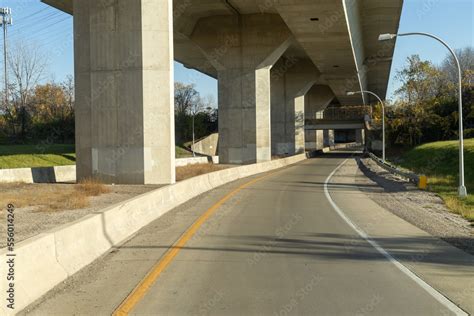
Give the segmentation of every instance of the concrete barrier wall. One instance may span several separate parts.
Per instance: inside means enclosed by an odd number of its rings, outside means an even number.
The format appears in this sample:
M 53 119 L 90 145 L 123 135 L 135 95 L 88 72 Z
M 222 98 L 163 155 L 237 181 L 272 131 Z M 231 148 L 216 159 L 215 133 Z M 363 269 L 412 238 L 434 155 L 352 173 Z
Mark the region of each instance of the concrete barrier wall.
M 45 183 L 68 182 L 76 182 L 76 167 L 72 165 L 70 166 L 44 167 L 40 168 L 28 168 L 6 169 L 0 169 L 0 183 L 12 183 L 16 182 L 27 183 Z M 176 159 L 176 165 L 177 167 L 195 164 L 204 164 L 210 162 L 219 163 L 218 156 L 212 157 L 198 157 L 182 158 Z
M 73 165 L 69 166 L 46 167 L 38 168 L 30 168 L 8 169 L 0 169 L 0 182 L 5 183 L 19 182 L 30 183 L 44 183 L 67 182 L 75 182 L 76 176 L 76 167 Z
M 258 164 L 248 165 L 227 169 L 203 175 L 152 191 L 116 205 L 111 206 L 97 213 L 89 215 L 81 219 L 19 243 L 15 249 L 16 256 L 15 277 L 15 311 L 8 310 L 3 302 L 0 306 L 0 315 L 11 315 L 21 310 L 39 298 L 52 288 L 108 251 L 111 247 L 120 243 L 151 222 L 177 206 L 207 191 L 238 179 L 287 166 L 305 160 L 307 155 L 303 154 L 286 158 Z M 5 296 L 8 285 L 5 278 L 8 271 L 8 265 L 1 263 L 0 268 L 0 295 Z M 7 249 L 3 247 L 0 251 L 2 263 L 7 259 Z M 6 302 L 3 296 L 0 300 Z
M 189 165 L 198 164 L 204 164 L 212 162 L 213 163 L 218 164 L 219 162 L 219 157 L 217 156 L 213 156 L 211 157 L 198 157 L 182 158 L 176 159 L 176 167 L 180 167 Z

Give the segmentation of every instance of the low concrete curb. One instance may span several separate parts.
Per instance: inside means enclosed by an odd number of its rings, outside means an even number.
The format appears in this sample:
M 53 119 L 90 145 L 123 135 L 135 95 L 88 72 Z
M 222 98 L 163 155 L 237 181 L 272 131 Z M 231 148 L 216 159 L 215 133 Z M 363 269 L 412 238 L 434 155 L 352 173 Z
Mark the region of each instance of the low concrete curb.
M 15 248 L 15 311 L 7 309 L 5 301 L 8 282 L 5 277 L 8 272 L 8 266 L 5 262 L 8 253 L 6 248 L 0 249 L 0 255 L 3 259 L 0 265 L 0 299 L 1 303 L 0 310 L 0 315 L 13 315 L 32 303 L 61 282 L 87 265 L 105 253 L 113 246 L 121 243 L 143 227 L 172 209 L 189 200 L 199 195 L 222 185 L 242 178 L 273 170 L 300 162 L 307 158 L 307 154 L 303 154 L 283 159 L 262 163 L 231 168 L 199 176 L 168 186 L 155 190 L 87 216 L 79 220 L 21 242 Z

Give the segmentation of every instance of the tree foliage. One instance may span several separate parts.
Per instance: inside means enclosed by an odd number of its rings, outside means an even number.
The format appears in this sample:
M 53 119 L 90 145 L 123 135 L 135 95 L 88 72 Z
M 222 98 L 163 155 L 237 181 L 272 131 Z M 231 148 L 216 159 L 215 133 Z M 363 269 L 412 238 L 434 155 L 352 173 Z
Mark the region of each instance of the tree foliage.
M 446 57 L 441 66 L 437 66 L 428 61 L 422 61 L 418 55 L 414 55 L 407 58 L 406 66 L 398 72 L 396 78 L 401 84 L 400 88 L 396 90 L 396 101 L 387 110 L 388 141 L 392 144 L 398 144 L 414 146 L 425 142 L 454 139 L 458 137 L 459 116 L 458 111 L 458 87 L 457 72 L 452 57 Z M 456 52 L 459 56 L 462 69 L 463 85 L 462 93 L 463 97 L 463 121 L 465 129 L 474 128 L 473 98 L 474 94 L 473 78 L 474 70 L 474 52 L 470 47 Z

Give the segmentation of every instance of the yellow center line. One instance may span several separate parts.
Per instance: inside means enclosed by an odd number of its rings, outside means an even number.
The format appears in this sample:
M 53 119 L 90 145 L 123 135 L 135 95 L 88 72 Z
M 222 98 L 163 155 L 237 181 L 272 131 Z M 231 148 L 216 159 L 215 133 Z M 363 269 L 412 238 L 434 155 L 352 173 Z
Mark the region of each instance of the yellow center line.
M 161 260 L 156 263 L 153 267 L 121 304 L 112 314 L 114 316 L 121 316 L 128 315 L 132 310 L 142 299 L 146 294 L 150 288 L 155 282 L 189 240 L 191 239 L 206 220 L 216 212 L 218 208 L 241 190 L 274 174 L 279 171 L 276 171 L 266 175 L 252 180 L 240 186 L 222 198 L 212 206 L 195 221 L 179 239 L 165 254 Z

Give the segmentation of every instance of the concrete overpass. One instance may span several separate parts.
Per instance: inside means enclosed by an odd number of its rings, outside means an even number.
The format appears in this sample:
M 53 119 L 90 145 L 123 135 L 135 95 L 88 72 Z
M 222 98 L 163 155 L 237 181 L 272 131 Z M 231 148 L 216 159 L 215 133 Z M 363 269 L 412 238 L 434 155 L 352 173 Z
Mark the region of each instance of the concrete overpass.
M 360 104 L 370 102 L 369 96 L 345 96 L 348 90 L 369 89 L 382 96 L 386 94 L 394 43 L 378 43 L 378 33 L 397 33 L 403 0 L 376 1 L 332 0 L 158 0 L 154 1 L 64 0 L 42 0 L 54 7 L 74 15 L 76 99 L 76 142 L 78 179 L 94 175 L 109 183 L 171 183 L 175 181 L 174 160 L 173 59 L 218 79 L 220 152 L 220 162 L 242 164 L 267 161 L 280 152 L 297 153 L 304 150 L 305 142 L 304 122 L 305 112 L 323 108 L 333 101 L 342 104 Z

